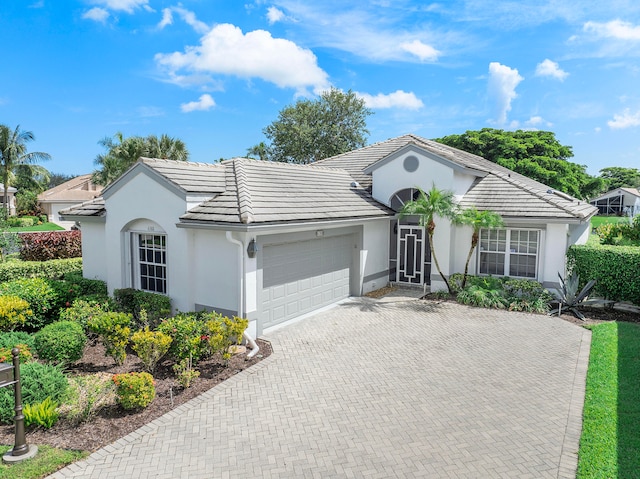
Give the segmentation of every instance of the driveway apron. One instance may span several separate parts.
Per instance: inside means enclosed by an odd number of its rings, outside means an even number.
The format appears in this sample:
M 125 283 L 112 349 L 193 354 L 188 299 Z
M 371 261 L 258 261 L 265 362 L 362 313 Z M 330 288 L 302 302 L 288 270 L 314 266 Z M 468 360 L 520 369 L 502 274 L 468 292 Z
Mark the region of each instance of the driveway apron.
M 56 478 L 323 478 L 332 477 L 361 478 L 574 478 L 591 332 L 559 319 L 545 316 L 472 308 L 445 302 L 426 302 L 402 296 L 381 299 L 357 298 L 267 334 L 275 350 L 270 357 L 135 432 L 49 477 Z

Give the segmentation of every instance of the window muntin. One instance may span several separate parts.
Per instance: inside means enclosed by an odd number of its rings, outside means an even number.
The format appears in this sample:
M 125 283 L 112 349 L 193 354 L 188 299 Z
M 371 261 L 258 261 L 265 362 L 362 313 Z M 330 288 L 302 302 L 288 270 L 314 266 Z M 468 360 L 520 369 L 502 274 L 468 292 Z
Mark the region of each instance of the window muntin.
M 166 294 L 167 290 L 166 284 L 167 280 L 166 255 L 166 236 L 157 234 L 137 234 L 137 257 L 138 261 L 137 268 L 138 277 L 137 280 L 139 289 L 150 292 Z
M 537 278 L 538 255 L 540 240 L 540 230 L 511 230 L 507 229 L 497 230 L 480 230 L 479 274 L 484 274 L 528 278 Z

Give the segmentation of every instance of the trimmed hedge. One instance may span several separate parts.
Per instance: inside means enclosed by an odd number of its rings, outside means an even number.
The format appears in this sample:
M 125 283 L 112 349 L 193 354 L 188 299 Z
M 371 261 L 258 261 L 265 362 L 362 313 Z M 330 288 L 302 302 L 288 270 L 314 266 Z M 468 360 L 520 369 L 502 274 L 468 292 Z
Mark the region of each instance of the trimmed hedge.
M 640 247 L 628 246 L 614 246 L 602 245 L 596 246 L 572 245 L 567 252 L 567 261 L 569 272 L 575 271 L 580 277 L 581 286 L 592 279 L 597 280 L 593 293 L 606 299 L 617 301 L 629 301 L 640 306 Z
M 0 283 L 25 278 L 33 278 L 56 279 L 63 277 L 67 273 L 82 273 L 82 258 L 72 258 L 70 259 L 61 259 L 42 262 L 38 261 L 8 261 L 0 264 Z
M 114 299 L 118 310 L 132 315 L 135 323 L 140 327 L 149 326 L 153 329 L 156 326 L 164 319 L 171 316 L 171 301 L 169 297 L 161 294 L 148 292 L 131 288 L 124 288 L 114 290 Z M 146 320 L 140 315 L 143 309 L 146 313 Z
M 81 242 L 81 235 L 79 230 L 73 231 L 58 231 L 42 232 L 22 233 L 20 237 L 22 241 L 22 246 L 20 250 L 20 258 L 26 261 L 47 261 L 55 259 L 63 259 L 81 257 L 82 253 Z

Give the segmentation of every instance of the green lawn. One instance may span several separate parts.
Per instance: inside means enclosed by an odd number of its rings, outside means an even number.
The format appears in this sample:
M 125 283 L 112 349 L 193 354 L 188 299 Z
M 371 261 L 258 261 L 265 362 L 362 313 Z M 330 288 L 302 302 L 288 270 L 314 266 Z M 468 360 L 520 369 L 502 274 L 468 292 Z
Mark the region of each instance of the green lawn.
M 64 228 L 54 223 L 47 222 L 40 225 L 36 225 L 28 227 L 14 227 L 6 229 L 11 232 L 27 232 L 50 231 L 57 231 L 64 230 Z
M 617 223 L 627 221 L 629 221 L 627 217 L 611 216 L 594 216 L 591 220 L 591 224 L 592 228 L 596 228 L 602 224 L 609 223 Z
M 89 453 L 78 451 L 72 451 L 53 448 L 49 446 L 38 446 L 38 454 L 33 458 L 16 464 L 8 465 L 0 462 L 0 477 L 3 479 L 38 479 L 51 474 L 65 466 L 86 457 Z M 13 446 L 0 446 L 0 456 L 9 450 Z
M 584 410 L 584 419 L 579 451 L 578 479 L 604 478 L 611 479 L 640 479 L 640 324 L 611 322 L 592 326 L 592 343 L 587 380 Z

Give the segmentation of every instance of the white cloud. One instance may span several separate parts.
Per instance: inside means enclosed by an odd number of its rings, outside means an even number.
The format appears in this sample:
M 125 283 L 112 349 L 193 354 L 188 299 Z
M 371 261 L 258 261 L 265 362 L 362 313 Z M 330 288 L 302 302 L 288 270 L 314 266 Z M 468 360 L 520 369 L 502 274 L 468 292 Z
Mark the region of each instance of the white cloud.
M 394 92 L 386 95 L 381 93 L 375 96 L 365 93 L 357 93 L 357 95 L 365 101 L 365 105 L 370 108 L 377 109 L 398 108 L 402 109 L 417 110 L 424 106 L 423 102 L 412 92 L 405 92 L 402 90 L 398 90 Z
M 515 90 L 517 86 L 524 78 L 520 76 L 517 69 L 513 69 L 497 62 L 491 62 L 489 66 L 489 70 L 488 91 L 490 99 L 494 102 L 496 116 L 493 120 L 497 125 L 504 125 L 507 120 L 507 114 L 511 109 L 511 103 L 517 96 Z
M 82 16 L 83 19 L 88 19 L 100 22 L 105 22 L 110 15 L 108 11 L 99 7 L 95 7 L 85 12 Z
M 181 104 L 181 111 L 185 113 L 195 111 L 205 111 L 209 110 L 215 106 L 215 102 L 213 98 L 208 94 L 202 94 L 197 101 L 188 102 L 188 103 Z
M 593 33 L 597 36 L 607 38 L 613 38 L 619 40 L 623 40 L 640 41 L 640 26 L 635 26 L 629 22 L 625 22 L 618 19 L 604 23 L 594 22 L 591 21 L 584 24 L 583 30 L 588 33 Z
M 540 116 L 534 115 L 527 120 L 525 121 L 525 125 L 530 128 L 535 129 L 539 128 L 540 127 L 552 127 L 553 125 L 552 123 L 544 119 Z
M 549 59 L 545 59 L 545 60 L 537 65 L 535 73 L 536 76 L 547 76 L 563 81 L 570 74 L 560 68 L 558 63 L 554 62 Z
M 92 3 L 102 6 L 108 9 L 116 11 L 124 11 L 128 13 L 133 13 L 135 9 L 140 8 L 150 11 L 152 10 L 148 4 L 148 0 L 94 0 Z
M 285 16 L 283 12 L 277 8 L 272 6 L 268 8 L 267 15 L 267 19 L 269 23 L 269 24 L 273 24 L 277 22 L 282 20 Z
M 172 12 L 170 8 L 164 8 L 162 12 L 162 18 L 161 20 L 158 24 L 158 29 L 162 29 L 167 26 L 173 24 L 173 17 Z
M 411 42 L 406 42 L 401 44 L 400 47 L 401 49 L 418 57 L 422 61 L 436 61 L 441 53 L 431 46 L 424 43 L 418 40 L 414 40 Z
M 236 76 L 242 78 L 259 78 L 283 88 L 295 88 L 299 94 L 304 94 L 310 86 L 317 92 L 329 88 L 328 74 L 318 66 L 316 57 L 310 50 L 301 48 L 290 40 L 273 38 L 269 32 L 262 30 L 251 31 L 244 34 L 240 28 L 230 24 L 220 24 L 212 28 L 201 40 L 201 44 L 197 46 L 187 46 L 184 52 L 177 52 L 166 54 L 160 53 L 155 56 L 156 64 L 165 70 L 169 77 L 186 77 L 177 72 L 184 71 L 197 74 L 209 73 Z
M 640 110 L 634 113 L 631 113 L 630 109 L 625 109 L 622 114 L 614 114 L 614 119 L 607 122 L 608 126 L 612 129 L 623 129 L 638 126 L 640 126 Z

